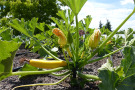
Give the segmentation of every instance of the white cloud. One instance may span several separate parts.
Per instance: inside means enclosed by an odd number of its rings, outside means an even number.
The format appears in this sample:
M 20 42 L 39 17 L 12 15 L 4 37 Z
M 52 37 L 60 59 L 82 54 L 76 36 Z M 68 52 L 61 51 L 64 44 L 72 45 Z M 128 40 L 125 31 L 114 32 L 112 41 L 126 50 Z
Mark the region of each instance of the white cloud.
M 83 19 L 84 18 L 88 15 L 91 15 L 93 19 L 92 20 L 90 27 L 93 28 L 99 28 L 99 21 L 102 20 L 100 21 L 104 24 L 106 24 L 106 20 L 108 19 L 111 23 L 113 31 L 115 29 L 116 29 L 117 26 L 129 15 L 132 11 L 132 9 L 123 8 L 113 9 L 112 9 L 115 5 L 110 4 L 98 3 L 88 1 L 84 6 L 80 12 L 79 15 L 79 20 Z M 129 20 L 131 21 L 128 21 L 128 24 L 127 24 L 120 29 L 126 29 L 130 27 L 133 27 L 135 29 L 134 25 L 132 24 L 135 23 L 135 19 L 134 21 Z
M 134 4 L 133 0 L 122 0 L 120 1 L 121 5 L 132 4 Z

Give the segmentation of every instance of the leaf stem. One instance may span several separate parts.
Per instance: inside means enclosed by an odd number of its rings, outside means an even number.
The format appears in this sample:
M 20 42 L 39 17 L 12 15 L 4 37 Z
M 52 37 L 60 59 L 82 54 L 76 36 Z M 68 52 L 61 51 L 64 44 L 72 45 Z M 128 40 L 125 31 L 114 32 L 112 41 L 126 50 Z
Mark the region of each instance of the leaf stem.
M 77 39 L 76 44 L 76 62 L 78 59 L 78 55 L 79 43 L 79 34 L 78 21 L 78 15 L 75 15 L 76 21 L 76 41 Z
M 89 79 L 100 80 L 100 78 L 98 76 L 94 75 L 83 74 L 79 72 L 78 71 L 78 76 L 80 76 L 80 77 Z
M 95 62 L 105 58 L 108 57 L 113 54 L 119 51 L 120 50 L 121 50 L 127 46 L 124 46 L 120 48 L 106 55 L 105 55 L 102 57 L 92 60 L 88 61 L 87 64 Z
M 58 67 L 60 68 L 50 69 L 52 70 L 40 71 L 24 71 L 12 72 L 11 75 L 29 75 L 42 74 L 49 74 L 50 73 L 59 71 L 67 68 L 68 67 Z
M 39 42 L 34 38 L 32 39 L 35 40 L 41 47 L 44 51 L 56 60 L 62 61 L 62 60 L 55 56 L 49 51 Z
M 17 88 L 24 87 L 33 86 L 46 85 L 55 85 L 60 83 L 64 80 L 69 76 L 71 75 L 69 74 L 57 82 L 55 83 L 43 83 L 31 84 L 18 86 L 15 87 L 11 90 L 15 90 Z
M 66 71 L 68 72 L 65 72 L 61 74 L 51 73 L 52 75 L 57 76 L 62 76 L 66 75 L 70 73 L 70 71 Z

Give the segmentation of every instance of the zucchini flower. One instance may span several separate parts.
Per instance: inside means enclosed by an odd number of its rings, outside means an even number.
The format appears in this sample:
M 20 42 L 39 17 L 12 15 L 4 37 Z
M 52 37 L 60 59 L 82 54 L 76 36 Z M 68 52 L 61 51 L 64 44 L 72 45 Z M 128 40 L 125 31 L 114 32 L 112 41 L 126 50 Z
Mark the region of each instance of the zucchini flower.
M 97 47 L 100 40 L 101 33 L 99 29 L 95 29 L 93 34 L 90 36 L 89 41 L 89 46 L 93 49 L 95 49 Z
M 58 42 L 60 45 L 60 47 L 62 47 L 66 45 L 67 43 L 67 39 L 63 32 L 57 28 L 54 28 L 52 32 L 57 36 L 59 37 Z

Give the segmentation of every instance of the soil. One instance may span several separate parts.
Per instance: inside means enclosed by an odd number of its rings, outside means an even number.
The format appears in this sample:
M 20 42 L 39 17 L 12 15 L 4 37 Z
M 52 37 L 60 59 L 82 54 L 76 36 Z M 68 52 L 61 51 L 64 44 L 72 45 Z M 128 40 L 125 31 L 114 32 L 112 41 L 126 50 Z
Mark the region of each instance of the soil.
M 25 76 L 25 78 L 19 79 L 19 77 L 17 76 L 12 76 L 5 79 L 1 81 L 0 82 L 0 90 L 10 90 L 14 87 L 16 86 L 29 84 L 42 83 L 51 83 L 59 81 L 62 77 L 58 77 L 48 74 L 44 74 L 46 75 L 33 75 Z M 70 83 L 70 79 L 68 78 L 62 82 L 61 83 L 57 85 L 45 86 L 40 86 L 26 87 L 15 89 L 18 90 L 99 90 L 98 86 L 99 82 L 98 81 L 94 82 L 92 82 L 86 83 L 83 89 L 78 86 L 79 87 L 71 87 Z M 20 48 L 17 52 L 15 57 L 13 61 L 13 68 L 16 68 L 21 66 L 19 62 L 20 58 L 36 58 L 34 59 L 39 58 L 41 58 L 39 54 L 28 51 L 30 50 Z M 105 63 L 107 58 L 106 58 L 102 60 L 91 64 L 89 64 L 84 67 L 84 71 L 83 73 L 87 74 L 98 75 L 97 69 L 104 63 Z M 111 58 L 111 59 L 113 62 L 114 66 L 115 66 L 119 65 L 122 58 L 122 56 L 120 52 L 116 52 L 118 53 L 113 54 Z M 96 58 L 98 57 L 93 57 Z

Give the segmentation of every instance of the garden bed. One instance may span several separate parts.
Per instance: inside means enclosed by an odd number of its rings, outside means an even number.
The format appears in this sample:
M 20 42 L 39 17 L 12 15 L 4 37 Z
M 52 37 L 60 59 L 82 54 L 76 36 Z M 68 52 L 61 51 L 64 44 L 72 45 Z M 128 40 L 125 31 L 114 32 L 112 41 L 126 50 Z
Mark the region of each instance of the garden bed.
M 46 75 L 33 75 L 25 76 L 25 78 L 19 79 L 18 76 L 12 76 L 5 79 L 0 82 L 0 90 L 10 90 L 14 87 L 16 86 L 29 84 L 40 83 L 51 83 L 59 81 L 62 77 L 58 77 L 48 74 L 44 74 Z M 71 87 L 70 84 L 70 79 L 68 78 L 61 83 L 57 85 L 49 86 L 40 86 L 26 87 L 15 89 L 18 90 L 82 90 L 79 86 L 77 87 Z M 19 59 L 24 58 L 41 58 L 39 54 L 30 52 L 30 51 L 25 49 L 21 49 L 19 50 L 18 50 L 14 59 L 13 64 L 13 68 L 16 68 L 22 66 L 19 62 Z M 89 64 L 84 67 L 84 72 L 82 72 L 86 74 L 90 74 L 97 75 L 98 74 L 97 69 L 104 63 L 105 63 L 107 58 L 106 58 L 102 60 L 91 64 Z M 99 82 L 97 80 L 96 82 L 92 82 L 86 83 L 86 84 L 83 90 L 99 90 L 98 87 Z M 118 52 L 113 55 L 112 54 L 112 58 L 114 65 L 115 66 L 119 65 L 122 58 L 122 56 L 120 52 Z M 98 57 L 93 57 L 96 58 Z

